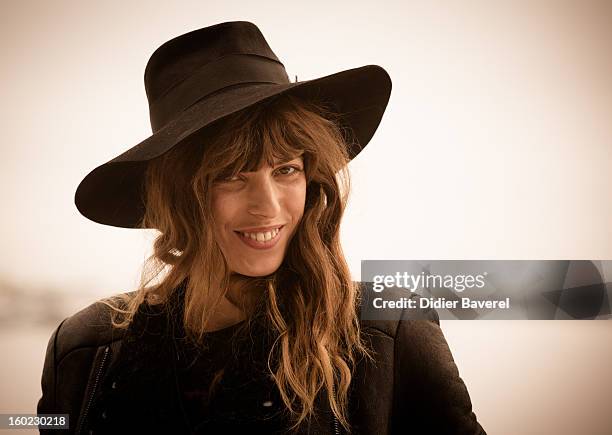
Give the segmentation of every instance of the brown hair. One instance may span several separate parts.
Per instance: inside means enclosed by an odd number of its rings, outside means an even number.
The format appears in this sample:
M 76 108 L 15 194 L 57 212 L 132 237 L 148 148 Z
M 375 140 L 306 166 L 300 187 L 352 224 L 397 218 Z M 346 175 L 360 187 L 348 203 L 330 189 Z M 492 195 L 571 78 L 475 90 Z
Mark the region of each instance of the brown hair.
M 266 277 L 248 279 L 248 284 L 261 289 L 263 312 L 276 337 L 268 361 L 268 367 L 294 424 L 293 429 L 314 414 L 315 397 L 323 387 L 333 412 L 345 429 L 350 430 L 348 419 L 348 393 L 354 367 L 359 357 L 371 355 L 361 337 L 357 308 L 359 296 L 358 286 L 352 282 L 342 250 L 339 236 L 340 224 L 346 205 L 350 185 L 347 166 L 348 131 L 342 130 L 336 116 L 322 104 L 307 103 L 295 97 L 283 96 L 225 118 L 203 146 L 194 143 L 178 146 L 149 164 L 146 180 L 146 211 L 141 227 L 159 229 L 152 256 L 145 263 L 140 289 L 124 309 L 111 302 L 115 310 L 114 325 L 126 328 L 142 301 L 163 302 L 186 279 L 184 322 L 185 330 L 198 341 L 202 339 L 212 311 L 228 289 L 229 273 L 224 257 L 214 238 L 211 225 L 211 187 L 217 179 L 257 169 L 263 161 L 271 165 L 275 158 L 287 160 L 303 156 L 307 187 L 304 214 L 289 245 L 283 262 L 277 271 Z

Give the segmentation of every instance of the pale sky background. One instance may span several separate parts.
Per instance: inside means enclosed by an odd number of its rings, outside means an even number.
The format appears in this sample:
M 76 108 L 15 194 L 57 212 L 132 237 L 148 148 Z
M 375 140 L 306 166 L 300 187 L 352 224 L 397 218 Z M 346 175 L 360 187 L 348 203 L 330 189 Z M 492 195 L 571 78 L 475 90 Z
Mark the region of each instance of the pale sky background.
M 0 124 L 3 137 L 0 165 L 0 197 L 4 197 L 0 229 L 5 261 L 0 262 L 0 293 L 7 286 L 35 294 L 52 289 L 81 295 L 87 301 L 134 288 L 152 236 L 144 232 L 101 226 L 81 217 L 72 202 L 76 187 L 86 173 L 151 135 L 142 75 L 148 58 L 159 45 L 176 35 L 223 21 L 248 20 L 257 24 L 291 76 L 304 80 L 367 64 L 381 64 L 393 78 L 393 92 L 384 120 L 370 144 L 351 165 L 354 192 L 343 225 L 343 244 L 356 280 L 362 259 L 612 259 L 612 3 L 604 1 L 377 1 L 242 2 L 3 1 L 0 16 Z M 607 322 L 443 322 L 443 327 L 482 424 L 490 434 L 610 434 L 609 404 L 612 400 L 612 324 Z M 16 330 L 2 331 L 3 346 L 16 351 L 0 368 L 0 412 L 34 412 L 44 348 L 52 327 L 21 337 Z M 80 299 L 67 313 L 84 304 Z

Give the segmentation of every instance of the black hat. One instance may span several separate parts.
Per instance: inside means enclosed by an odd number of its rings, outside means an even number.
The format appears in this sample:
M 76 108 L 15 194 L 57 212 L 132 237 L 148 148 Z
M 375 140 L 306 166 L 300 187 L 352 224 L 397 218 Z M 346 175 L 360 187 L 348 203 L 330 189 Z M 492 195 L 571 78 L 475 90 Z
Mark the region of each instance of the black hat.
M 283 65 L 272 51 L 258 27 L 248 22 L 227 22 L 190 32 L 166 42 L 153 53 L 147 64 L 144 77 L 153 134 L 117 157 L 91 171 L 78 186 L 75 197 L 76 206 L 83 215 L 96 222 L 119 227 L 133 228 L 138 226 L 144 214 L 143 181 L 148 162 L 166 152 L 196 133 L 205 134 L 205 128 L 236 112 L 282 94 L 290 94 L 307 100 L 328 103 L 340 116 L 340 122 L 352 131 L 354 141 L 350 144 L 349 157 L 354 158 L 371 139 L 379 124 L 388 102 L 391 89 L 390 77 L 383 68 L 373 65 L 347 70 L 313 80 L 290 82 Z

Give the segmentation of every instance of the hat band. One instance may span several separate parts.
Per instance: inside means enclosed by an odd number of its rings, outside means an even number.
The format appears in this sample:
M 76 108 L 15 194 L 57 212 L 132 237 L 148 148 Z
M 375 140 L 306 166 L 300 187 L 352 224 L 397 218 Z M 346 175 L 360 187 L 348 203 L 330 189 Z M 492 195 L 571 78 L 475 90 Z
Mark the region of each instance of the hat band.
M 226 55 L 213 62 L 206 64 L 187 79 L 173 87 L 154 102 L 150 102 L 150 119 L 153 132 L 156 132 L 190 106 L 209 95 L 227 87 L 240 84 L 255 83 L 285 84 L 290 82 L 284 67 L 281 63 L 262 56 L 245 54 Z

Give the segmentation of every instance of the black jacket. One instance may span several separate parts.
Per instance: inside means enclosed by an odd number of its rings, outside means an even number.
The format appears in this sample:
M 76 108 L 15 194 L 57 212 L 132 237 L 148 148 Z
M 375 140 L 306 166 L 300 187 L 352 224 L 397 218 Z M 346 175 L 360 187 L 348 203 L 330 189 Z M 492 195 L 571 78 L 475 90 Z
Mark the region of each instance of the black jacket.
M 172 373 L 172 342 L 164 338 L 173 324 L 163 312 L 148 309 L 146 304 L 142 304 L 127 331 L 109 327 L 109 308 L 100 303 L 95 303 L 62 322 L 52 335 L 48 346 L 42 376 L 42 396 L 38 404 L 38 414 L 68 413 L 70 417 L 70 433 L 125 433 L 129 431 L 186 433 L 187 429 L 177 406 L 180 398 Z M 461 378 L 439 325 L 436 310 L 409 310 L 401 321 L 362 321 L 362 331 L 375 353 L 375 363 L 364 360 L 358 364 L 352 381 L 349 412 L 353 433 L 370 435 L 381 434 L 485 434 L 473 412 L 468 392 Z M 301 434 L 327 434 L 342 433 L 322 393 L 317 401 L 317 418 L 300 428 Z M 117 419 L 106 405 L 120 396 L 133 413 L 134 419 Z M 157 397 L 154 406 L 147 405 L 146 409 L 138 408 L 139 397 Z

